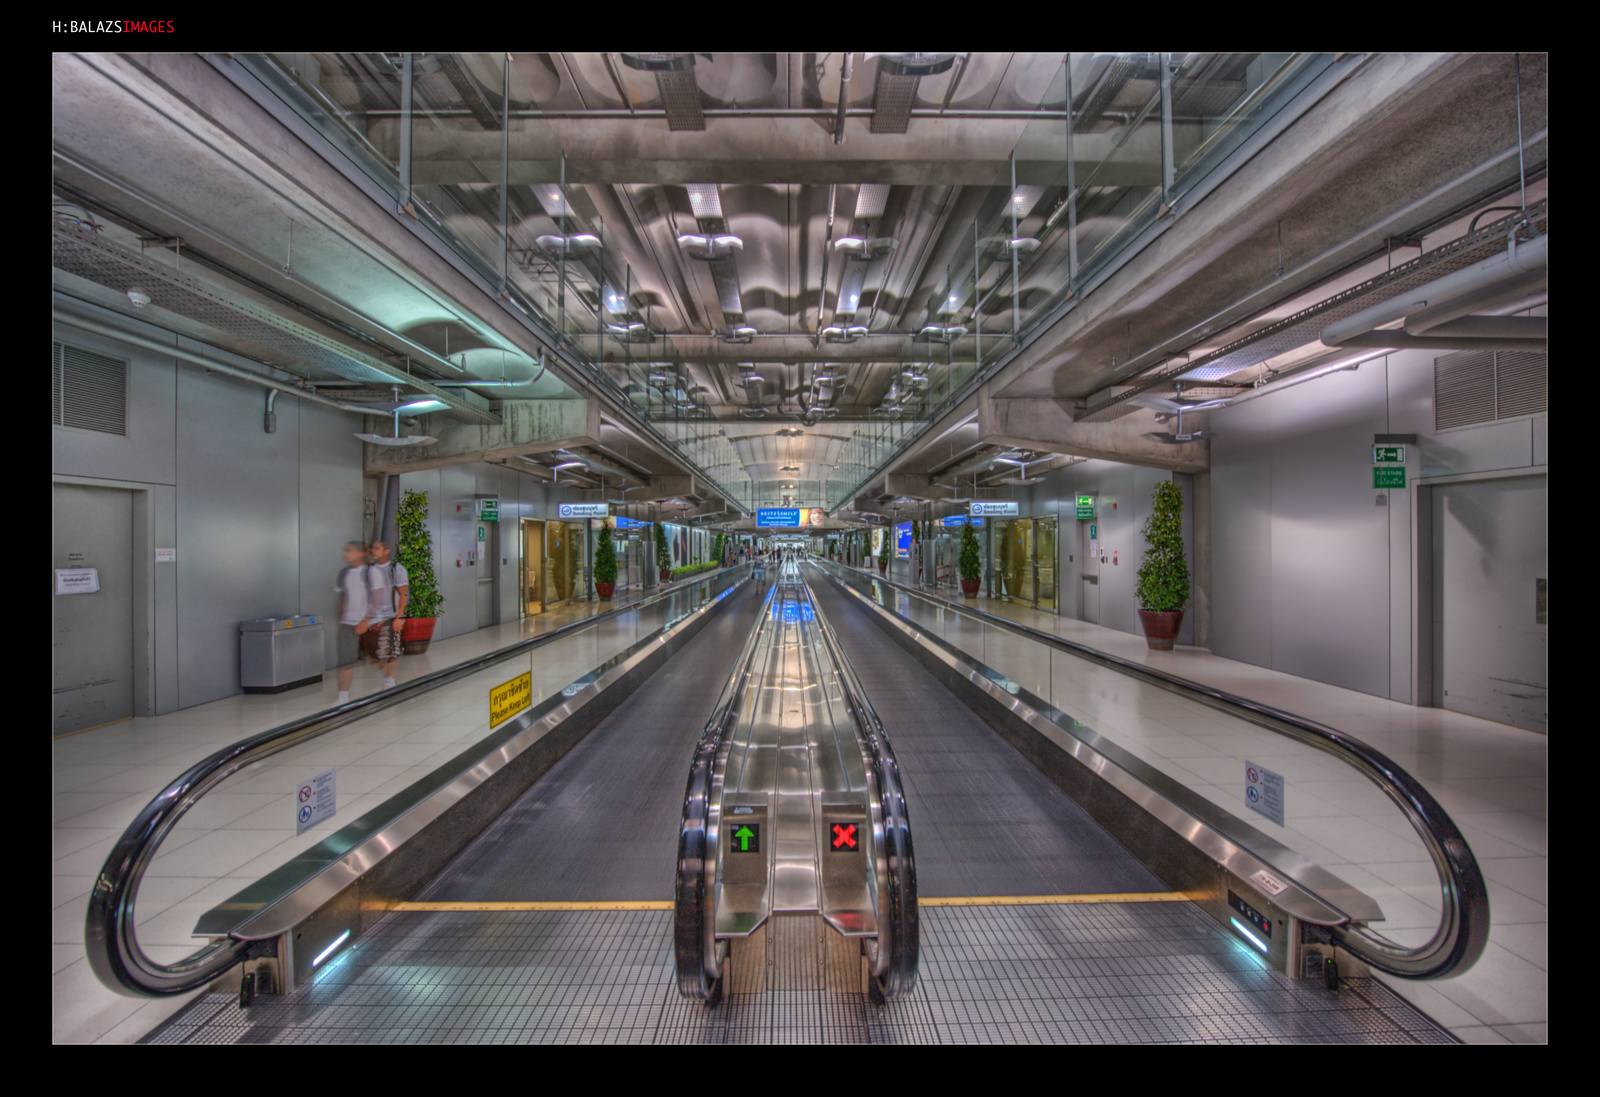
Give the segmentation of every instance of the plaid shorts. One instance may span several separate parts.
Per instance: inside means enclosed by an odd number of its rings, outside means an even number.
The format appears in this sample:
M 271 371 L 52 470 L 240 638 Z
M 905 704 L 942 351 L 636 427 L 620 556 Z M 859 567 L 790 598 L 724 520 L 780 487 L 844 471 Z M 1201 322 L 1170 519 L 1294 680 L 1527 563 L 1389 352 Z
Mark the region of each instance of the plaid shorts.
M 401 642 L 397 632 L 393 629 L 391 618 L 372 623 L 367 633 L 374 636 L 372 654 L 380 663 L 397 659 L 401 653 Z

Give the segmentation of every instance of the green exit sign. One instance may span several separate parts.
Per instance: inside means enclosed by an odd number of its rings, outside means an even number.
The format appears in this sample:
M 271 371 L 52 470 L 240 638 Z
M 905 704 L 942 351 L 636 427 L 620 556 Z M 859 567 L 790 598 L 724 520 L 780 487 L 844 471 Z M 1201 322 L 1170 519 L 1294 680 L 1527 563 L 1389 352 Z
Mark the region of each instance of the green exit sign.
M 1076 519 L 1093 519 L 1095 515 L 1094 496 L 1077 496 L 1076 501 Z
M 1373 467 L 1373 489 L 1404 489 L 1406 485 L 1406 469 L 1402 466 Z
M 481 499 L 479 503 L 479 521 L 486 522 L 498 522 L 499 512 L 499 499 Z
M 1373 450 L 1373 464 L 1380 464 L 1390 463 L 1395 464 L 1403 464 L 1405 460 L 1405 450 L 1403 446 L 1382 446 L 1374 445 Z

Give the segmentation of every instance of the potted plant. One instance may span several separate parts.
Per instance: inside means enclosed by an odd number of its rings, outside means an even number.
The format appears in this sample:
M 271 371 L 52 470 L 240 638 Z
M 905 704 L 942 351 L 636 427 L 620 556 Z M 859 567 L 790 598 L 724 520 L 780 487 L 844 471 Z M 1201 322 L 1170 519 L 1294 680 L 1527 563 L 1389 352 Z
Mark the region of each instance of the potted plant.
M 961 545 L 958 560 L 958 565 L 963 593 L 966 598 L 976 597 L 980 586 L 981 568 L 981 552 L 978 538 L 969 520 L 962 528 Z
M 438 589 L 433 562 L 431 536 L 426 526 L 428 503 L 428 493 L 406 490 L 396 513 L 397 541 L 395 559 L 407 571 L 409 595 L 400 637 L 404 654 L 421 654 L 427 650 L 444 600 Z
M 663 523 L 657 522 L 654 527 L 654 535 L 656 558 L 659 574 L 659 578 L 662 583 L 668 582 L 671 577 L 671 557 L 668 545 L 668 536 Z
M 597 594 L 603 600 L 610 600 L 614 592 L 618 569 L 610 526 L 602 526 L 598 536 L 593 559 L 593 567 L 594 583 Z
M 723 563 L 723 559 L 725 548 L 725 538 L 723 533 L 719 531 L 715 536 L 712 555 L 713 561 L 719 566 Z
M 881 575 L 887 572 L 894 535 L 893 526 L 885 528 L 883 538 L 878 556 L 878 567 Z
M 1181 530 L 1182 494 L 1178 485 L 1169 480 L 1157 483 L 1152 498 L 1152 511 L 1143 528 L 1143 534 L 1149 546 L 1138 572 L 1135 591 L 1140 607 L 1139 615 L 1150 649 L 1172 650 L 1190 596 L 1190 582 Z

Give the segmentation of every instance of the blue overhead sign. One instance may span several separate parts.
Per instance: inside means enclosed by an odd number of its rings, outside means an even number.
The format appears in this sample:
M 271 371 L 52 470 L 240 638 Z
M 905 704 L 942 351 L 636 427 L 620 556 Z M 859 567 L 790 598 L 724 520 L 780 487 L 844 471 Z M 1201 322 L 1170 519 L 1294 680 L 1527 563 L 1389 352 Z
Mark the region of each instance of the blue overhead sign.
M 985 520 L 981 517 L 962 515 L 952 515 L 939 519 L 939 524 L 944 527 L 958 527 L 970 524 L 975 527 L 982 527 Z
M 800 508 L 759 508 L 757 512 L 757 527 L 798 527 L 800 523 Z
M 616 516 L 615 521 L 618 528 L 631 528 L 644 527 L 651 524 L 641 520 L 637 520 L 622 516 Z

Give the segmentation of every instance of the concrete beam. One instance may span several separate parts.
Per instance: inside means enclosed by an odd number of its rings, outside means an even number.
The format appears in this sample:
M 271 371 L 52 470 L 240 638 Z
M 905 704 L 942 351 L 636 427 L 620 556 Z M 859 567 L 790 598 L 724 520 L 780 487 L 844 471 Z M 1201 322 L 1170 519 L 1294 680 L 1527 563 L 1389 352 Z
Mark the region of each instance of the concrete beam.
M 560 448 L 598 444 L 600 433 L 600 406 L 595 400 L 533 400 L 503 402 L 500 423 L 479 425 L 456 423 L 436 415 L 424 417 L 425 428 L 439 440 L 424 447 L 386 447 L 366 443 L 364 466 L 366 474 L 382 472 L 398 474 L 478 461 L 493 461 Z
M 1107 424 L 1075 422 L 1059 401 L 1044 399 L 998 399 L 979 393 L 979 433 L 984 444 L 1002 444 L 1031 450 L 1088 457 L 1184 472 L 1197 472 L 1209 470 L 1209 441 L 1167 445 L 1144 436 L 1146 432 L 1163 429 L 1154 423 L 1154 413 L 1132 415 Z M 1192 430 L 1200 429 L 1202 413 L 1194 413 L 1185 424 Z

